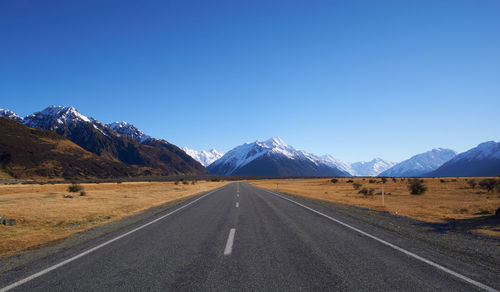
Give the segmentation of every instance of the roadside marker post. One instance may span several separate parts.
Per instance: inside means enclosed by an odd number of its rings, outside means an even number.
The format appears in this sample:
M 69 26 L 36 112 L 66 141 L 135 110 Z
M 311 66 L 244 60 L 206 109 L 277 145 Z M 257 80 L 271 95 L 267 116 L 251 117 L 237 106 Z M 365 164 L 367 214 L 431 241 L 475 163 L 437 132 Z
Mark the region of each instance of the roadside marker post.
M 279 192 L 279 184 L 277 184 L 276 192 Z
M 382 206 L 384 206 L 384 186 L 382 186 Z

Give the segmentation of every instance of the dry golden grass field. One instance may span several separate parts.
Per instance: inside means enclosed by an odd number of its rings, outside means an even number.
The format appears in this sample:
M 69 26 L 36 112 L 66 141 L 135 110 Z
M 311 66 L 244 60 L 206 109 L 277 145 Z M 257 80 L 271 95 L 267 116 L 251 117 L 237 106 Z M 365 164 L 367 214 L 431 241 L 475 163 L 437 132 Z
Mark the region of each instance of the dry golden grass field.
M 452 219 L 465 221 L 471 219 L 493 215 L 500 206 L 500 195 L 494 191 L 488 192 L 478 186 L 472 188 L 468 182 L 473 179 L 478 182 L 484 178 L 423 178 L 424 184 L 428 189 L 423 195 L 411 195 L 408 189 L 408 177 L 403 180 L 388 178 L 384 185 L 381 178 L 338 178 L 338 182 L 332 183 L 330 179 L 325 178 L 321 179 L 299 179 L 271 180 L 252 182 L 253 185 L 275 191 L 278 183 L 280 192 L 292 194 L 310 198 L 352 205 L 378 210 L 387 211 L 394 214 L 428 222 L 444 223 Z M 491 236 L 500 237 L 500 226 L 496 224 L 477 224 L 477 228 L 470 231 L 486 234 Z M 374 195 L 366 197 L 353 187 L 353 183 L 361 184 L 360 190 L 364 188 L 374 189 Z M 385 196 L 385 206 L 381 206 L 381 190 L 384 186 Z M 346 182 L 352 179 L 354 183 Z M 377 181 L 371 184 L 369 180 Z
M 132 182 L 116 183 L 82 184 L 86 195 L 81 197 L 79 193 L 68 193 L 69 184 L 21 185 L 0 185 L 0 213 L 4 218 L 17 219 L 17 226 L 5 226 L 0 224 L 0 258 L 22 251 L 47 246 L 60 241 L 75 233 L 132 215 L 137 214 L 152 207 L 161 205 L 168 202 L 189 197 L 198 194 L 200 190 L 205 191 L 217 188 L 228 182 L 212 182 L 198 181 L 195 185 L 170 182 Z M 73 194 L 73 198 L 64 198 L 64 195 Z

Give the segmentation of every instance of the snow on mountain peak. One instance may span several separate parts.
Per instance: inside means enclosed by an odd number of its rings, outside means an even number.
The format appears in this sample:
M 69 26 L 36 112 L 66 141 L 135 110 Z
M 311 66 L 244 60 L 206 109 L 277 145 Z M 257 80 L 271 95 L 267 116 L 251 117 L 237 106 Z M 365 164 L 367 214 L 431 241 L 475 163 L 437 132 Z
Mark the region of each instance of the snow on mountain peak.
M 106 125 L 107 127 L 116 132 L 119 134 L 129 137 L 141 143 L 151 138 L 152 137 L 148 135 L 139 130 L 138 128 L 131 124 L 124 121 L 120 122 L 115 122 L 107 124 Z
M 382 176 L 420 176 L 435 170 L 448 161 L 455 157 L 457 153 L 450 149 L 436 148 L 429 151 L 419 154 L 415 155 L 408 159 L 397 164 L 391 168 L 385 171 L 380 174 Z
M 468 160 L 473 160 L 492 159 L 490 158 L 496 159 L 500 159 L 500 142 L 491 141 L 487 141 L 479 144 L 478 146 L 456 156 L 450 161 L 456 161 L 465 159 Z
M 72 123 L 76 123 L 80 122 L 91 123 L 91 120 L 77 111 L 74 107 L 68 106 L 56 106 L 52 105 L 43 110 L 39 112 L 34 113 L 24 118 L 24 123 L 30 127 L 43 129 L 56 130 L 64 127 Z
M 225 154 L 215 149 L 211 149 L 210 151 L 202 150 L 203 151 L 198 151 L 185 147 L 181 149 L 188 154 L 190 156 L 199 162 L 205 167 L 209 165 L 220 158 Z
M 277 137 L 273 137 L 261 143 L 271 147 L 280 147 L 278 146 L 284 147 L 288 147 L 287 143 L 284 142 L 281 138 Z
M 2 117 L 17 121 L 21 121 L 24 119 L 18 115 L 14 112 L 8 109 L 0 109 L 0 117 Z
M 384 171 L 395 165 L 396 163 L 385 160 L 381 158 L 374 158 L 373 160 L 366 162 L 360 162 L 350 163 L 339 160 L 328 154 L 320 157 L 329 165 L 334 166 L 345 171 L 354 176 L 375 176 Z

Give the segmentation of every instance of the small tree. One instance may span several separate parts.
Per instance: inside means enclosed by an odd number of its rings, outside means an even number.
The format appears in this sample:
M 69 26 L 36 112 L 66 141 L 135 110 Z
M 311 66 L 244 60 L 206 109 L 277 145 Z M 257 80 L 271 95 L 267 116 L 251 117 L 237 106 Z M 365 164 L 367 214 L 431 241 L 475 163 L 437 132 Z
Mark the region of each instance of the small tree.
M 427 191 L 427 187 L 423 184 L 423 180 L 422 180 L 415 178 L 408 181 L 408 187 L 412 195 L 419 195 L 424 193 Z

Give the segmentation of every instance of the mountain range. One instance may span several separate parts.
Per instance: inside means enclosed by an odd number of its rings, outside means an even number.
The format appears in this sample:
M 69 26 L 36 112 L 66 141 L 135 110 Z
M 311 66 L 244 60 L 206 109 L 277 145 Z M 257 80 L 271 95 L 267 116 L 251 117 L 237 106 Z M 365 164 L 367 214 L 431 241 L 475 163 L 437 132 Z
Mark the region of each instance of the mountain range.
M 476 147 L 457 155 L 445 163 L 435 170 L 427 174 L 427 176 L 496 176 L 500 175 L 500 142 L 490 141 L 480 144 Z
M 166 141 L 152 137 L 146 134 L 130 123 L 118 122 L 104 124 L 95 119 L 84 116 L 73 107 L 65 106 L 51 106 L 23 118 L 10 110 L 0 109 L 0 134 L 2 138 L 0 145 L 0 178 L 3 171 L 15 177 L 28 177 L 32 176 L 49 177 L 122 177 L 155 175 L 159 176 L 172 175 L 196 175 L 205 174 L 251 176 L 319 176 L 464 176 L 495 176 L 500 174 L 500 143 L 491 141 L 480 144 L 476 147 L 458 155 L 454 150 L 438 148 L 419 154 L 399 163 L 390 162 L 379 158 L 366 162 L 347 163 L 339 160 L 330 155 L 318 156 L 295 148 L 277 137 L 264 141 L 256 141 L 238 146 L 224 154 L 214 149 L 207 151 L 196 151 L 186 147 L 182 149 Z
M 351 176 L 348 172 L 327 164 L 320 158 L 314 155 L 295 148 L 285 143 L 282 139 L 276 137 L 265 141 L 257 141 L 241 145 L 236 147 L 214 162 L 207 167 L 208 171 L 212 174 L 221 175 L 256 176 L 270 176 L 274 177 L 285 176 Z
M 133 126 L 125 122 L 106 125 L 92 118 L 88 118 L 80 113 L 73 107 L 61 106 L 50 106 L 40 112 L 36 112 L 24 118 L 22 118 L 7 110 L 0 110 L 0 115 L 19 122 L 31 128 L 52 131 L 71 141 L 87 151 L 95 154 L 104 159 L 145 168 L 143 175 L 177 175 L 188 174 L 192 175 L 207 174 L 206 169 L 199 163 L 176 146 L 163 140 L 156 139 L 146 135 Z
M 450 149 L 437 148 L 431 150 L 424 153 L 418 154 L 406 160 L 401 162 L 386 170 L 380 173 L 379 176 L 396 177 L 414 177 L 423 176 L 437 169 L 442 165 L 457 155 L 457 153 Z
M 223 156 L 225 154 L 222 152 L 220 152 L 215 149 L 212 149 L 208 151 L 204 150 L 200 151 L 194 150 L 183 146 L 182 150 L 186 152 L 186 153 L 206 167 Z
M 395 162 L 391 162 L 380 158 L 376 158 L 370 161 L 366 162 L 360 162 L 350 163 L 341 161 L 328 154 L 320 157 L 325 163 L 331 166 L 334 166 L 342 170 L 347 172 L 353 176 L 376 176 L 380 173 L 390 168 L 396 164 Z

